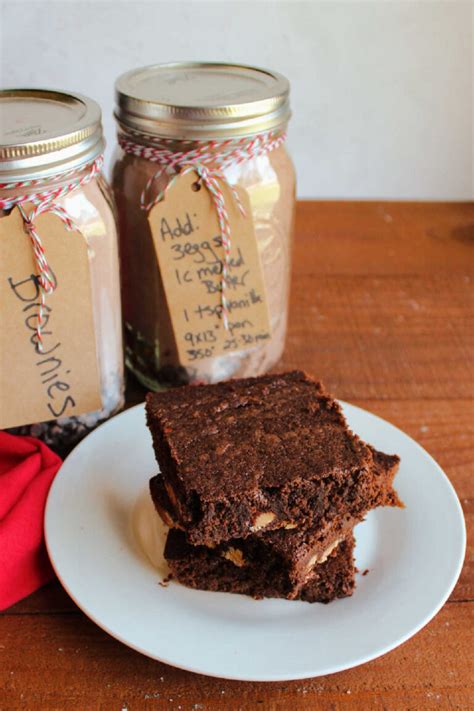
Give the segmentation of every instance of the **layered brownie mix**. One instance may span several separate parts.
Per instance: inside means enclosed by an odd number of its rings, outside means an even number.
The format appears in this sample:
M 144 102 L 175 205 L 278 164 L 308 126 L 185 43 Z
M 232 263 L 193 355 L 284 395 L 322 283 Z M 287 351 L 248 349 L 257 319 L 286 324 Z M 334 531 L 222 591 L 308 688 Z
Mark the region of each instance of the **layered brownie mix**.
M 168 535 L 164 554 L 174 578 L 186 586 L 202 590 L 228 592 L 244 594 L 259 598 L 263 597 L 300 599 L 309 602 L 329 602 L 335 599 L 350 596 L 355 588 L 355 568 L 353 556 L 354 538 L 352 533 L 337 545 L 324 561 L 315 564 L 305 584 L 294 594 L 289 595 L 287 581 L 277 561 L 269 562 L 260 560 L 256 556 L 250 565 L 242 565 L 239 555 L 224 557 L 217 549 L 190 545 L 183 531 L 171 529 Z
M 237 380 L 212 385 L 186 386 L 168 392 L 148 394 L 146 406 L 148 425 L 152 434 L 155 453 L 176 523 L 185 531 L 190 544 L 214 546 L 231 539 L 245 538 L 261 531 L 314 527 L 321 530 L 338 519 L 361 519 L 368 510 L 380 505 L 400 505 L 391 483 L 399 461 L 397 456 L 389 457 L 390 467 L 380 467 L 377 458 L 388 456 L 376 452 L 350 431 L 340 408 L 320 384 L 301 371 Z M 150 486 L 155 505 L 160 508 L 160 479 L 153 478 Z
M 347 537 L 357 523 L 361 521 L 361 517 L 343 516 L 338 515 L 321 526 L 288 526 L 272 531 L 260 531 L 243 538 L 229 540 L 216 545 L 212 549 L 214 555 L 229 560 L 239 567 L 249 567 L 249 577 L 260 576 L 264 578 L 273 578 L 278 570 L 279 586 L 285 597 L 296 598 L 301 589 L 312 575 L 315 565 L 324 562 L 341 541 Z M 384 482 L 381 488 L 380 504 L 393 503 L 390 497 L 393 493 L 392 482 L 398 463 L 397 459 L 383 454 L 374 450 L 373 454 L 377 469 L 377 474 Z M 170 500 L 161 475 L 152 478 L 155 507 L 166 525 L 179 528 L 173 506 Z

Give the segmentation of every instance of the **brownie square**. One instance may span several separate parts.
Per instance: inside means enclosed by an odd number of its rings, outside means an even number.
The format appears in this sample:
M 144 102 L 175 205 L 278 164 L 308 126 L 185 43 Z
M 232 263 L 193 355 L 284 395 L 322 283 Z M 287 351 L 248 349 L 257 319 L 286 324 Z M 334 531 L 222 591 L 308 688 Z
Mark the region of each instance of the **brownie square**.
M 398 503 L 395 492 L 386 486 L 386 476 L 380 476 L 374 458 L 374 451 L 349 430 L 339 405 L 324 389 L 322 385 L 299 370 L 288 373 L 236 380 L 213 385 L 187 386 L 161 393 L 148 393 L 146 404 L 147 422 L 152 434 L 154 448 L 168 496 L 172 503 L 175 518 L 192 544 L 211 546 L 230 539 L 243 538 L 259 531 L 298 526 L 323 526 L 336 516 L 362 518 L 366 511 L 378 505 Z M 157 481 L 152 479 L 150 486 L 153 499 L 158 504 Z M 395 455 L 392 459 L 395 469 L 399 460 Z
M 323 563 L 334 549 L 364 517 L 357 517 L 338 515 L 314 526 L 292 526 L 270 531 L 262 530 L 244 538 L 231 539 L 212 546 L 214 554 L 229 560 L 239 567 L 245 566 L 254 567 L 265 579 L 276 576 L 279 580 L 279 588 L 289 599 L 298 597 L 299 593 L 311 576 L 316 563 Z M 378 476 L 384 481 L 379 500 L 372 503 L 379 504 L 391 503 L 392 481 L 398 461 L 373 449 L 373 455 Z M 152 479 L 153 485 L 155 507 L 166 525 L 179 528 L 174 509 L 160 474 Z
M 349 517 L 339 517 L 334 521 L 328 522 L 324 527 L 310 528 L 296 527 L 257 532 L 244 538 L 238 538 L 219 543 L 212 547 L 213 555 L 231 561 L 238 567 L 247 566 L 252 571 L 251 578 L 257 574 L 264 579 L 277 578 L 279 582 L 279 588 L 288 599 L 296 598 L 302 587 L 312 575 L 314 566 L 325 561 L 334 549 L 352 530 L 359 520 Z M 166 525 L 179 529 L 162 477 L 158 475 L 154 480 L 155 496 L 155 507 Z M 194 547 L 190 546 L 192 555 Z
M 200 546 L 193 546 L 189 544 L 183 531 L 171 529 L 168 535 L 164 554 L 174 578 L 188 587 L 204 590 L 245 594 L 253 597 L 288 598 L 304 600 L 308 602 L 322 602 L 327 603 L 335 599 L 351 595 L 355 587 L 355 568 L 353 556 L 355 542 L 352 532 L 331 552 L 325 560 L 315 564 L 304 585 L 294 594 L 288 595 L 287 582 L 278 564 L 259 565 L 257 560 L 244 565 L 239 557 L 223 557 L 219 550 Z

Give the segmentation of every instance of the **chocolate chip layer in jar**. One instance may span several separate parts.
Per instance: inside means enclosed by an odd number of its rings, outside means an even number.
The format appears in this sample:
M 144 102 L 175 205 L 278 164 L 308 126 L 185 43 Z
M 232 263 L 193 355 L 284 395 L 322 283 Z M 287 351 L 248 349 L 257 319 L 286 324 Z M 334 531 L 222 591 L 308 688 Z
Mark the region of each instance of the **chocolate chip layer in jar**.
M 289 117 L 289 83 L 281 75 L 256 68 L 219 64 L 181 63 L 136 69 L 120 77 L 116 83 L 118 143 L 112 183 L 118 209 L 122 276 L 122 300 L 127 365 L 149 389 L 190 382 L 210 382 L 264 373 L 277 363 L 283 350 L 286 335 L 296 175 L 284 141 Z M 184 358 L 178 342 L 184 337 L 175 320 L 178 300 L 189 309 L 198 304 L 191 293 L 187 299 L 182 282 L 174 293 L 164 278 L 150 226 L 150 213 L 167 200 L 170 191 L 180 185 L 183 173 L 197 170 L 196 188 L 212 194 L 213 210 L 219 207 L 211 183 L 224 190 L 226 208 L 232 200 L 232 188 L 245 196 L 247 220 L 262 280 L 261 297 L 269 314 L 265 338 L 239 331 L 239 326 L 254 322 L 245 305 L 254 293 L 251 269 L 245 264 L 240 270 L 231 259 L 227 284 L 222 284 L 225 257 L 222 245 L 211 240 L 212 251 L 200 251 L 181 262 L 177 253 L 176 267 L 190 263 L 191 270 L 182 269 L 181 278 L 197 273 L 202 258 L 202 272 L 214 273 L 212 288 L 228 298 L 231 328 L 220 313 L 218 324 L 202 320 L 202 330 L 184 335 L 193 339 L 192 361 Z M 183 218 L 170 224 L 170 230 L 187 233 L 186 244 L 191 250 L 202 243 L 203 236 L 185 199 L 181 200 Z M 214 345 L 214 327 L 228 336 L 225 352 Z M 238 246 L 241 235 L 230 224 L 230 244 Z M 212 239 L 217 240 L 226 230 L 219 229 Z M 243 285 L 238 293 L 232 280 Z
M 5 411 L 0 407 L 1 425 L 16 433 L 38 436 L 63 456 L 92 429 L 122 407 L 124 395 L 122 332 L 116 218 L 111 191 L 102 174 L 104 144 L 99 106 L 87 97 L 58 91 L 21 89 L 0 91 L 1 132 L 0 147 L 0 226 L 4 239 L 2 257 L 7 274 L 8 331 L 19 347 L 15 350 L 2 349 L 2 370 L 10 375 L 1 385 L 9 404 Z M 23 413 L 18 406 L 20 396 L 12 403 L 12 390 L 20 381 L 23 393 L 28 392 Z M 23 259 L 11 259 L 11 254 L 18 255 L 19 247 Z M 11 239 L 15 249 L 5 244 Z

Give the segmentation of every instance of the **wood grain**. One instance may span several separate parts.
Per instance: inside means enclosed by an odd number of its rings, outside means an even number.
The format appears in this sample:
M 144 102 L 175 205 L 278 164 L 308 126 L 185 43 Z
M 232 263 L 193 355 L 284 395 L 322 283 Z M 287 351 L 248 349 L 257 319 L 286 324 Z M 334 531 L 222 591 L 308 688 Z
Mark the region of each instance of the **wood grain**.
M 350 671 L 300 682 L 272 684 L 229 682 L 190 674 L 147 659 L 107 636 L 81 613 L 56 581 L 0 615 L 0 710 L 5 711 L 20 709 L 118 709 L 213 709 L 281 711 L 303 709 L 367 711 L 378 710 L 394 711 L 474 708 L 474 443 L 473 431 L 474 273 L 474 204 L 304 202 L 298 205 L 288 345 L 279 369 L 299 366 L 320 377 L 339 398 L 349 400 L 393 422 L 421 443 L 447 472 L 459 495 L 468 523 L 468 551 L 462 575 L 447 604 L 433 621 L 415 637 L 384 657 Z M 129 389 L 129 401 L 141 401 L 144 392 L 133 383 Z
M 474 694 L 471 685 L 474 672 L 473 657 L 466 652 L 474 645 L 474 608 L 472 603 L 447 604 L 432 623 L 404 645 L 391 653 L 362 667 L 337 674 L 304 681 L 263 684 L 225 681 L 184 672 L 146 658 L 114 640 L 83 616 L 49 614 L 5 616 L 2 621 L 2 658 L 8 655 L 8 669 L 3 672 L 3 697 L 10 702 L 5 708 L 58 709 L 129 709 L 226 709 L 248 711 L 260 707 L 264 709 L 368 709 L 376 708 L 403 711 L 408 709 L 473 708 Z

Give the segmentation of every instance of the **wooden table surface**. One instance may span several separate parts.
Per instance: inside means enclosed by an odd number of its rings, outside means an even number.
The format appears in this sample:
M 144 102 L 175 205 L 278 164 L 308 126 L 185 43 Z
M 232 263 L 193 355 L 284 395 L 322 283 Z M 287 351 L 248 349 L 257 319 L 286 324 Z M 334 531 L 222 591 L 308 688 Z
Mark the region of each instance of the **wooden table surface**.
M 337 709 L 406 711 L 410 709 L 474 709 L 474 576 L 473 553 L 474 483 L 473 460 L 473 290 L 474 204 L 459 204 L 303 202 L 298 205 L 289 336 L 282 367 L 301 367 L 321 378 L 338 397 L 366 408 L 394 423 L 420 442 L 443 467 L 456 489 L 466 515 L 470 543 L 462 575 L 446 606 L 419 634 L 394 651 L 359 668 L 324 677 L 285 683 L 246 683 L 220 680 L 188 673 L 148 659 L 111 638 L 83 615 L 56 581 L 0 615 L 0 709 L 72 710 L 205 709 L 251 710 Z

